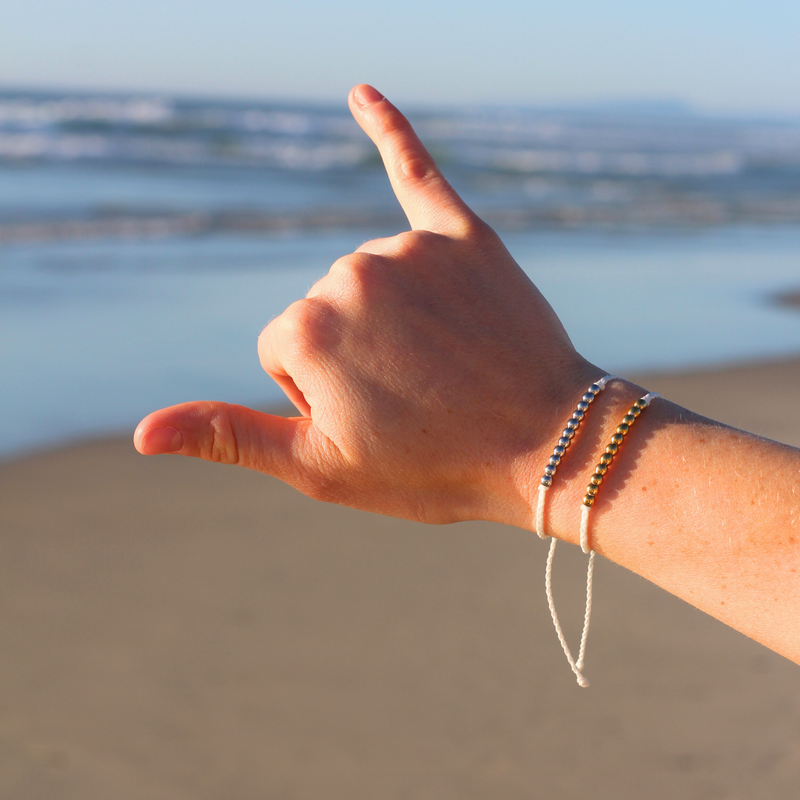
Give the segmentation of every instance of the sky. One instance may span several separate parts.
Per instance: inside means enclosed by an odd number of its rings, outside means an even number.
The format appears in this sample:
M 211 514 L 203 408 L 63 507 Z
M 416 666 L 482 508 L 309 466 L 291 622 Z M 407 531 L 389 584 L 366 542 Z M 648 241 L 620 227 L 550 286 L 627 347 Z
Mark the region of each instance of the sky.
M 641 100 L 678 100 L 712 113 L 800 115 L 800 3 L 796 0 L 670 0 L 585 0 L 550 2 L 498 0 L 342 0 L 135 0 L 5 0 L 0 17 L 0 87 L 94 89 L 343 102 L 352 84 L 369 81 L 394 100 L 419 104 L 484 103 L 538 105 Z

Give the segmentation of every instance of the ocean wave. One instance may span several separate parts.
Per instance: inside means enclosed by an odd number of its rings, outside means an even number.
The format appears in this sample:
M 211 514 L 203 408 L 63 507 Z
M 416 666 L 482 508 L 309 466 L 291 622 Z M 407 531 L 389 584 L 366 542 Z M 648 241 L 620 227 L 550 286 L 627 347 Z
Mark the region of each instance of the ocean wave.
M 173 102 L 157 99 L 117 99 L 68 97 L 61 99 L 22 97 L 4 99 L 0 96 L 0 127 L 50 127 L 77 121 L 104 122 L 118 124 L 150 125 L 161 124 L 175 117 L 175 108 Z
M 85 218 L 35 220 L 0 223 L 0 245 L 39 241 L 118 239 L 141 240 L 226 232 L 253 234 L 281 234 L 325 230 L 332 231 L 402 227 L 405 223 L 400 209 L 359 208 L 355 209 L 323 208 L 284 213 L 275 213 L 252 211 L 236 212 L 170 214 L 116 214 Z
M 377 151 L 345 110 L 310 104 L 208 101 L 157 97 L 67 95 L 0 92 L 0 241 L 82 237 L 157 236 L 220 230 L 269 231 L 381 225 L 393 202 Z M 729 120 L 686 113 L 636 114 L 599 110 L 454 109 L 413 113 L 410 118 L 449 179 L 473 207 L 500 226 L 545 225 L 663 225 L 800 223 L 800 121 Z
M 251 210 L 198 213 L 107 214 L 87 217 L 0 222 L 0 246 L 25 242 L 118 239 L 142 240 L 225 233 L 256 235 L 281 235 L 317 231 L 381 231 L 406 229 L 406 221 L 399 208 L 337 206 L 284 212 Z M 762 225 L 800 225 L 800 199 L 730 199 L 679 195 L 629 196 L 603 193 L 598 204 L 565 201 L 526 206 L 522 205 L 477 209 L 481 217 L 500 230 L 515 230 L 575 228 L 667 228 L 672 229 L 749 224 Z
M 271 139 L 255 137 L 240 140 L 213 142 L 139 136 L 114 137 L 97 134 L 0 133 L 0 159 L 11 161 L 38 160 L 67 161 L 102 161 L 204 166 L 256 166 L 290 170 L 313 171 L 338 170 L 356 167 L 373 160 L 374 149 L 365 142 L 310 142 L 287 139 Z
M 0 94 L 0 159 L 154 159 L 178 164 L 247 159 L 289 169 L 301 169 L 303 157 L 313 170 L 358 166 L 364 162 L 368 151 L 363 134 L 345 109 L 335 110 L 323 106 L 189 100 L 158 97 L 52 96 Z M 800 166 L 800 125 L 797 121 L 727 120 L 688 114 L 653 116 L 593 111 L 575 112 L 539 112 L 522 109 L 456 109 L 411 115 L 422 138 L 430 142 L 444 163 L 523 171 L 607 172 L 623 174 L 704 175 L 731 174 L 751 162 Z
M 465 162 L 475 166 L 522 173 L 575 173 L 587 175 L 660 176 L 664 177 L 733 175 L 741 171 L 745 163 L 742 156 L 732 152 L 692 153 L 614 152 L 606 152 L 594 150 L 583 151 L 497 148 L 474 148 L 461 150 L 461 156 Z

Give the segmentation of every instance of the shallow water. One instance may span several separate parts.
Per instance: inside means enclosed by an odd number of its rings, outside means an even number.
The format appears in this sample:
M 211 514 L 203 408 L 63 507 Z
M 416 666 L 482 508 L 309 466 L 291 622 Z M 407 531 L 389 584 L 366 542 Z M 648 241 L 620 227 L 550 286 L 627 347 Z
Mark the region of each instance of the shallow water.
M 159 407 L 193 399 L 214 399 L 260 406 L 280 399 L 281 392 L 261 370 L 256 353 L 256 339 L 263 326 L 309 289 L 335 259 L 377 233 L 373 230 L 282 236 L 217 235 L 145 241 L 26 243 L 0 247 L 0 373 L 3 377 L 0 452 L 5 456 L 88 435 L 131 429 L 142 416 Z M 772 295 L 800 285 L 800 230 L 732 230 L 687 234 L 514 233 L 503 236 L 513 254 L 550 300 L 582 354 L 609 371 L 699 365 L 797 353 L 800 349 L 800 313 L 770 303 Z

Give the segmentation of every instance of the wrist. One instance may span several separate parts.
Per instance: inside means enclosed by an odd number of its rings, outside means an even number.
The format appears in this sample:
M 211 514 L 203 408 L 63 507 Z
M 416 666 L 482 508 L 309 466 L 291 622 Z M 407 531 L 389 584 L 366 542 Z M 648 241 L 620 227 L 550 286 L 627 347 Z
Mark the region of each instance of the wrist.
M 644 388 L 624 379 L 614 378 L 598 393 L 585 411 L 578 427 L 558 465 L 544 502 L 543 526 L 546 534 L 577 545 L 580 537 L 581 510 L 589 482 L 606 447 L 633 403 L 645 394 Z M 592 515 L 607 513 L 608 506 L 625 490 L 626 480 L 636 460 L 638 451 L 648 437 L 646 426 L 637 423 L 626 437 L 598 492 Z M 536 530 L 536 515 L 542 476 L 566 424 L 590 384 L 586 383 L 572 405 L 562 415 L 560 426 L 551 435 L 553 440 L 536 454 L 536 468 L 532 458 L 529 479 L 529 512 L 526 529 Z M 644 413 L 649 416 L 651 409 Z

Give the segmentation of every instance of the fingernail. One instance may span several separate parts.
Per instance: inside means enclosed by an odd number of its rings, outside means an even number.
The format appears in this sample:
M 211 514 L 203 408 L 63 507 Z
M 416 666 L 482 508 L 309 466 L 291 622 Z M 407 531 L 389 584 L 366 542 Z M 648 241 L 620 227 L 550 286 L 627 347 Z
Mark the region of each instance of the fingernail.
M 359 85 L 354 92 L 354 98 L 359 105 L 363 107 L 367 106 L 384 99 L 384 96 L 379 93 L 375 88 L 369 85 Z
M 144 439 L 144 452 L 148 455 L 152 455 L 179 452 L 183 446 L 183 437 L 180 431 L 172 427 L 165 427 L 161 428 L 155 428 L 148 432 Z

